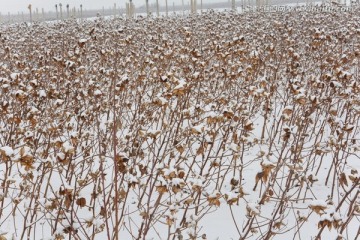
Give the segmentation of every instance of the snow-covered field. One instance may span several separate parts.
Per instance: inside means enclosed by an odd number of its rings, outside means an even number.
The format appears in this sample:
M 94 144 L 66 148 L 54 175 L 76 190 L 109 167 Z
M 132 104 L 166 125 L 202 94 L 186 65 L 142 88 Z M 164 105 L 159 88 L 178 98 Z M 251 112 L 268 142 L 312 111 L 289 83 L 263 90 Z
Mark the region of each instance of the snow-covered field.
M 135 20 L 109 19 L 55 22 L 1 26 L 0 73 L 0 239 L 335 239 L 358 239 L 360 232 L 359 170 L 360 166 L 360 85 L 359 78 L 360 44 L 360 13 L 356 8 L 351 12 L 303 12 L 245 13 L 215 12 L 193 16 L 152 19 L 139 18 Z

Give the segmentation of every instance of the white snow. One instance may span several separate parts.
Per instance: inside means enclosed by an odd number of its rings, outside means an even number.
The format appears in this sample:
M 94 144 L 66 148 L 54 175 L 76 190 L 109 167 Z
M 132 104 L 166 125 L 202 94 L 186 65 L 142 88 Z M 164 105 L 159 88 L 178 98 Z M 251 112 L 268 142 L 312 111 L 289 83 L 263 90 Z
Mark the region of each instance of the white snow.
M 1 151 L 8 157 L 10 157 L 14 155 L 14 151 L 11 147 L 7 146 L 2 146 L 4 147 L 0 147 L 0 151 Z

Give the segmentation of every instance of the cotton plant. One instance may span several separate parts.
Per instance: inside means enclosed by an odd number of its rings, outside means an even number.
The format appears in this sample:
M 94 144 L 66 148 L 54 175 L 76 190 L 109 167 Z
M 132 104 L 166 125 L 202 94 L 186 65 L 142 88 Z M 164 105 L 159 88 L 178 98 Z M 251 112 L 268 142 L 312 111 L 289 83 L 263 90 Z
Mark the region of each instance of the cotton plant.
M 359 140 L 360 86 L 357 81 L 360 49 L 356 39 L 359 32 L 358 12 L 332 13 L 311 13 L 299 11 L 290 13 L 209 13 L 175 18 L 104 19 L 39 23 L 26 28 L 20 24 L 1 26 L 0 99 L 0 239 L 23 238 L 88 239 L 180 239 L 217 238 L 260 239 L 325 238 L 352 239 L 360 235 L 354 230 L 359 225 L 359 192 Z

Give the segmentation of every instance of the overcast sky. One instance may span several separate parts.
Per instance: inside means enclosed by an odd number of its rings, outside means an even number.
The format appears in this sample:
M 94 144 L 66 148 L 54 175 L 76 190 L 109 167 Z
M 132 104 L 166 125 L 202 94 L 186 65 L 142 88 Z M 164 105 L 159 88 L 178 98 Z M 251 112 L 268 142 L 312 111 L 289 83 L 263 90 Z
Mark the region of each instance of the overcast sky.
M 124 7 L 127 0 L 0 0 L 1 4 L 0 11 L 3 14 L 7 14 L 8 12 L 15 13 L 20 12 L 24 12 L 28 11 L 27 8 L 29 4 L 32 4 L 33 9 L 38 8 L 40 11 L 43 7 L 45 11 L 55 11 L 55 4 L 62 3 L 64 7 L 67 3 L 68 4 L 73 7 L 75 6 L 78 7 L 82 4 L 84 9 L 100 9 L 103 7 L 108 8 L 115 5 L 116 2 L 117 6 Z M 203 4 L 207 3 L 222 2 L 229 0 L 203 0 Z M 168 3 L 171 7 L 174 1 L 176 5 L 181 5 L 181 0 L 168 0 Z M 134 4 L 138 6 L 145 4 L 145 0 L 133 0 Z M 159 5 L 165 5 L 165 0 L 159 0 Z M 156 3 L 156 0 L 149 0 L 149 4 Z M 184 3 L 186 4 L 191 0 L 184 0 Z M 201 0 L 197 0 L 199 5 Z

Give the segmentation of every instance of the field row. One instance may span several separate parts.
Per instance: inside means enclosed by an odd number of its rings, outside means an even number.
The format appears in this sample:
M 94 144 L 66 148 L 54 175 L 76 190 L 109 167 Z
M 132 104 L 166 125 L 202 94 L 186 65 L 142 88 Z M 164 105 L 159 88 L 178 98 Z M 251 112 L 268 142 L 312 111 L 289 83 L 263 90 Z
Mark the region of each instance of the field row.
M 275 13 L 215 13 L 174 18 L 122 20 L 118 19 L 77 22 L 72 20 L 55 23 L 21 24 L 1 27 L 0 69 L 0 239 L 215 239 L 356 239 L 359 235 L 360 198 L 359 193 L 360 128 L 359 124 L 360 102 L 359 62 L 360 58 L 360 12 L 354 11 L 342 13 L 279 12 Z

